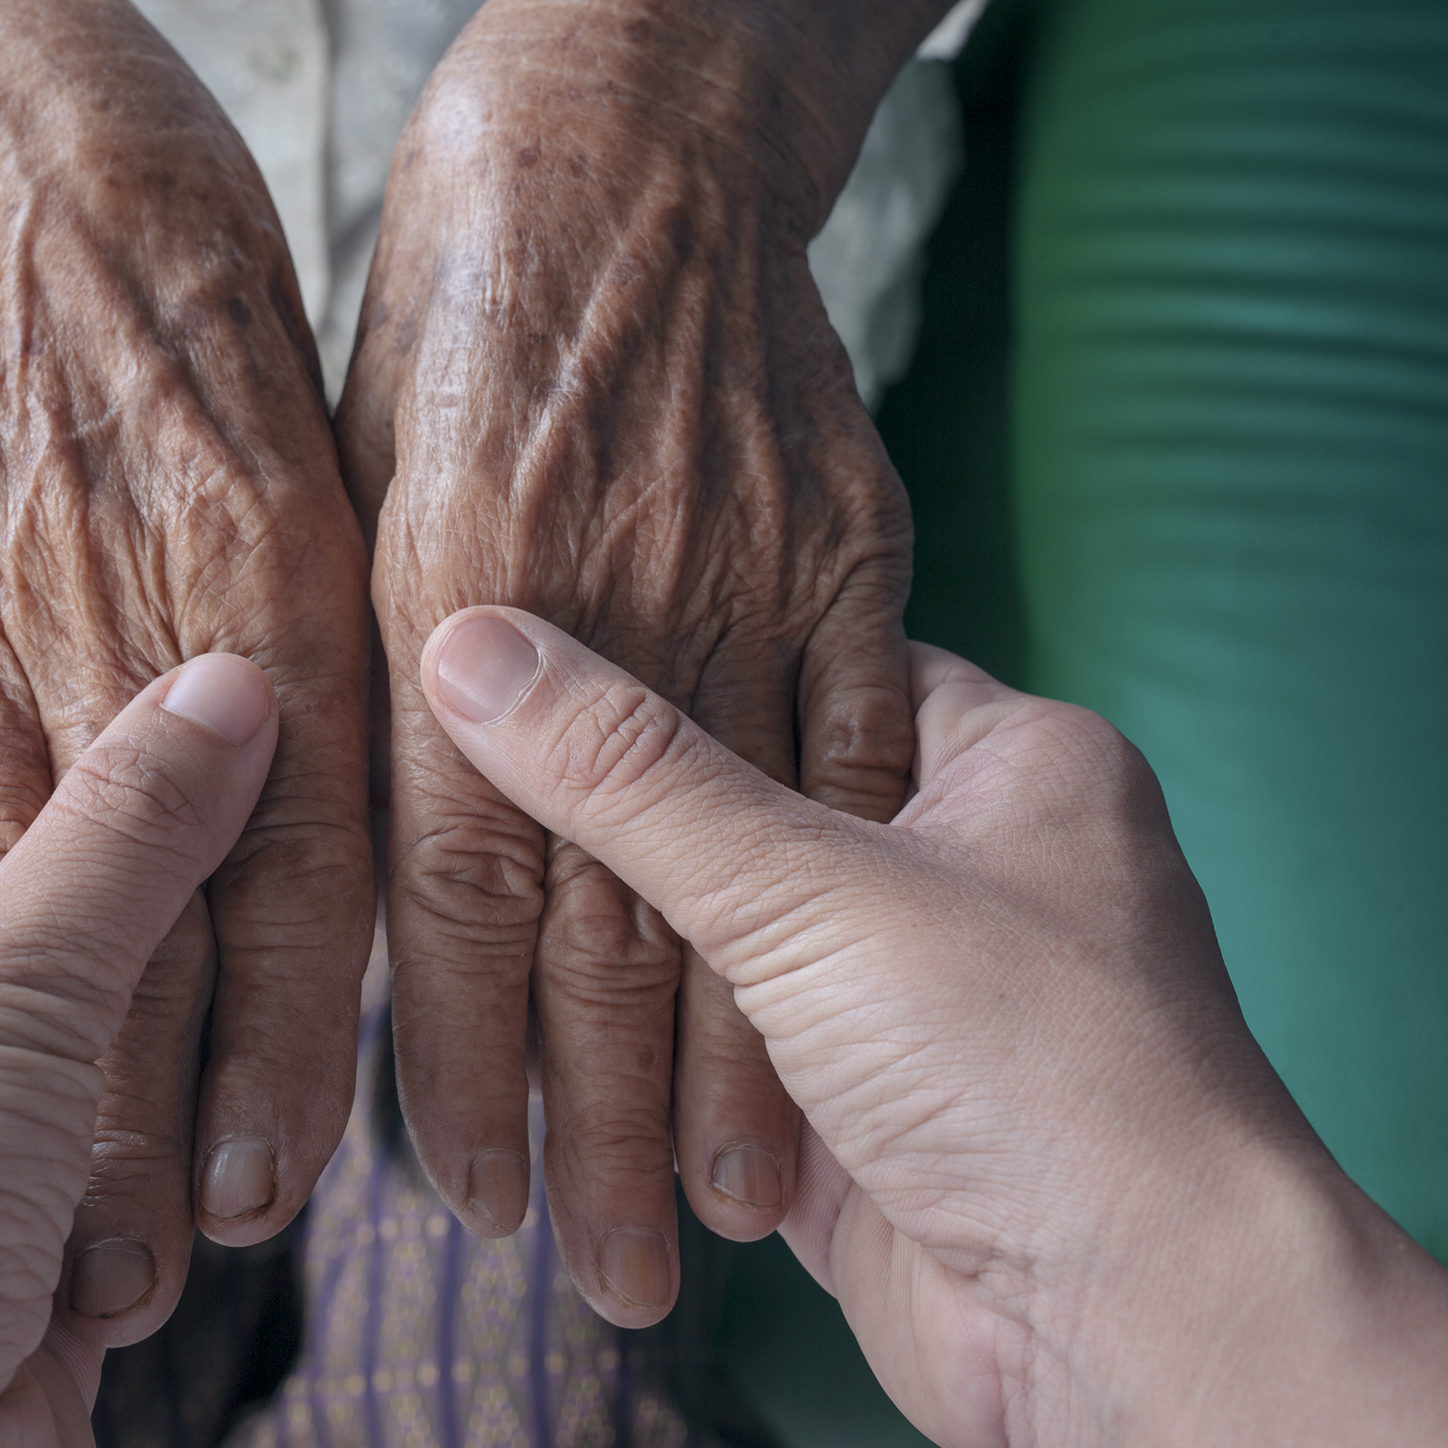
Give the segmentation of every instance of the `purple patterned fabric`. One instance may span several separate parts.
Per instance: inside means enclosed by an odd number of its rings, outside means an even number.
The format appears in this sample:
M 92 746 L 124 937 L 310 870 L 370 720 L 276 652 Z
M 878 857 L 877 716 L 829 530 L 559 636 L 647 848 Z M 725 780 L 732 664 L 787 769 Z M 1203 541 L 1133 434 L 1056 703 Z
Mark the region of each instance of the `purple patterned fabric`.
M 370 1119 L 371 1084 L 388 1015 L 385 957 L 378 945 L 364 987 L 359 1087 L 344 1139 L 312 1198 L 305 1239 L 306 1338 L 301 1360 L 266 1408 L 230 1435 L 225 1448 L 546 1448 L 684 1448 L 690 1435 L 682 1412 L 659 1392 L 631 1384 L 621 1333 L 594 1314 L 577 1294 L 556 1253 L 538 1171 L 522 1229 L 504 1241 L 484 1241 L 466 1232 L 437 1198 L 408 1152 L 387 1152 Z M 529 1115 L 535 1161 L 540 1153 L 541 1113 L 536 1101 Z

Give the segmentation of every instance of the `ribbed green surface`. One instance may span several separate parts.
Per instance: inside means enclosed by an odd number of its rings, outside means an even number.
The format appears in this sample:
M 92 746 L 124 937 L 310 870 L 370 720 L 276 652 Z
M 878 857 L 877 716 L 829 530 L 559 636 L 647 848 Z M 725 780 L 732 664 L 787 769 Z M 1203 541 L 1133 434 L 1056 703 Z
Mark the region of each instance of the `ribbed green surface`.
M 1024 142 L 1019 244 L 1016 454 L 1032 687 L 1099 708 L 1143 748 L 1161 773 L 1183 842 L 1206 888 L 1248 1019 L 1316 1126 L 1352 1173 L 1418 1237 L 1448 1255 L 1448 538 L 1448 0 L 1064 0 L 1042 16 Z

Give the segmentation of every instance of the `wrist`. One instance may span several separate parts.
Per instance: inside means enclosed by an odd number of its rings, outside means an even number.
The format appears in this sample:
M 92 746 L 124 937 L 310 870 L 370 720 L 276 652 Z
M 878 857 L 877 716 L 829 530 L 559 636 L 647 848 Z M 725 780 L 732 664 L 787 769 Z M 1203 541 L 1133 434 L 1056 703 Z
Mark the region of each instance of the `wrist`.
M 804 241 L 818 229 L 847 177 L 876 106 L 899 68 L 949 6 L 949 0 L 906 0 L 885 10 L 867 0 L 748 0 L 723 6 L 688 0 L 489 0 L 441 66 L 435 85 L 448 92 L 461 85 L 486 125 L 531 114 L 550 138 L 568 138 L 584 156 L 613 148 L 634 159 L 657 145 L 688 149 L 736 187 L 752 184 L 782 212 Z
M 1048 1417 L 1034 1423 L 1036 1440 L 1109 1445 L 1247 1445 L 1300 1441 L 1323 1445 L 1427 1441 L 1448 1414 L 1448 1390 L 1441 1369 L 1448 1346 L 1448 1276 L 1347 1179 L 1315 1141 L 1292 1137 L 1199 1154 L 1200 1172 L 1183 1176 L 1146 1211 L 1124 1211 L 1110 1250 L 1098 1254 L 1068 1329 L 1044 1335 L 1053 1344 L 1039 1401 Z M 1052 1404 L 1072 1403 L 1071 1421 L 1054 1418 Z

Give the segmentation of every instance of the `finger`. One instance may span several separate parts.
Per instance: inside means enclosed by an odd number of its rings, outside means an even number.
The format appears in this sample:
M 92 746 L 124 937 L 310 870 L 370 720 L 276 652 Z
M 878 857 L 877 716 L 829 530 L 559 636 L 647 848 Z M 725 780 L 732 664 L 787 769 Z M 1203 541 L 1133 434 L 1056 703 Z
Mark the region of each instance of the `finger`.
M 95 1441 L 83 1392 L 76 1381 L 76 1369 L 48 1342 L 20 1368 L 8 1389 L 0 1393 L 0 1444 L 13 1448 L 94 1448 Z
M 211 999 L 215 963 L 213 931 L 204 898 L 199 891 L 136 984 L 129 1015 L 101 1062 L 106 1084 L 97 1115 L 91 1174 L 67 1248 L 66 1280 L 56 1308 L 77 1336 L 97 1346 L 121 1346 L 147 1336 L 168 1317 L 184 1286 L 194 1231 L 192 1177 L 200 1028 Z M 46 683 L 44 718 L 57 773 L 62 778 L 102 729 L 146 683 L 144 662 L 94 642 L 77 651 L 74 669 Z M 200 994 L 188 999 L 185 984 Z
M 6 1311 L 0 1341 L 0 1385 L 33 1350 L 45 1328 L 75 1205 L 83 1191 L 102 1078 L 97 1062 L 119 1030 L 141 970 L 206 874 L 214 869 L 240 830 L 265 778 L 276 736 L 276 703 L 263 674 L 241 659 L 212 654 L 158 680 L 127 707 L 67 773 L 35 823 L 0 865 L 0 895 L 6 904 L 0 932 L 0 1152 L 7 1165 L 1 1188 L 0 1287 Z
M 208 1061 L 197 1111 L 193 1181 L 198 1225 L 215 1240 L 237 1247 L 264 1240 L 285 1226 L 302 1206 L 341 1137 L 353 1094 L 360 984 L 375 924 L 375 896 L 367 812 L 366 631 L 361 615 L 319 629 L 328 644 L 300 648 L 288 639 L 288 663 L 258 652 L 276 689 L 280 719 L 276 759 L 250 822 L 207 888 L 219 959 Z
M 98 1346 L 121 1346 L 147 1336 L 167 1319 L 184 1286 L 193 1236 L 192 1171 L 200 1031 L 211 997 L 215 960 L 214 934 L 203 896 L 198 892 L 138 981 L 129 1015 L 101 1062 L 107 1084 L 97 1114 L 91 1176 L 67 1248 L 66 1280 L 56 1308 L 77 1336 Z M 68 772 L 104 720 L 117 715 L 142 684 L 119 655 L 87 653 L 64 686 L 47 700 L 57 772 Z
M 793 793 L 730 753 L 664 700 L 554 627 L 521 611 L 494 607 L 465 610 L 441 624 L 424 650 L 421 672 L 432 708 L 459 748 L 497 787 L 546 827 L 580 844 L 661 909 L 671 925 L 738 984 L 749 965 L 798 933 L 806 918 L 845 939 L 861 906 L 850 894 L 870 839 L 867 826 Z M 813 868 L 825 884 L 816 891 L 806 872 Z M 838 907 L 839 927 L 829 924 L 831 907 Z
M 868 572 L 855 572 L 814 630 L 804 653 L 799 704 L 802 732 L 800 772 L 802 792 L 835 809 L 883 823 L 893 818 L 903 804 L 915 751 L 907 648 L 896 590 Z
M 940 648 L 914 642 L 910 644 L 910 691 L 915 717 L 917 748 L 914 770 L 917 785 L 923 788 L 936 781 L 943 771 L 1012 714 L 1026 714 L 1037 701 L 1000 683 L 978 667 Z
M 561 1253 L 582 1295 L 606 1319 L 627 1328 L 647 1327 L 671 1307 L 678 1289 L 678 1253 L 669 1111 L 674 1050 L 674 1004 L 679 972 L 679 943 L 658 914 L 583 850 L 556 838 L 551 842 L 533 988 L 539 1023 L 545 1119 L 545 1170 L 552 1225 Z
M 698 952 L 686 944 L 678 1008 L 674 1114 L 675 1146 L 681 1180 L 694 1212 L 709 1229 L 734 1240 L 755 1240 L 777 1229 L 789 1208 L 795 1179 L 800 1115 L 777 1078 L 763 1038 L 737 1007 L 730 985 L 710 969 Z M 692 706 L 695 721 L 723 745 L 777 781 L 794 782 L 793 678 L 758 678 L 758 657 L 717 657 L 706 666 Z
M 981 668 L 940 647 L 912 640 L 908 646 L 910 673 L 910 697 L 912 710 L 918 711 L 933 694 L 944 685 L 959 683 L 975 684 L 1013 693 Z
M 709 1229 L 734 1241 L 755 1241 L 775 1230 L 789 1207 L 795 1184 L 800 1113 L 778 1078 L 763 1037 L 740 1011 L 729 983 L 713 971 L 694 947 L 686 945 L 680 993 L 675 1073 L 674 1136 L 680 1176 L 694 1212 Z
M 386 923 L 393 974 L 393 1023 L 399 1097 L 418 1158 L 443 1200 L 471 1230 L 486 1236 L 507 1235 L 519 1225 L 527 1206 L 529 1173 L 525 1059 L 529 982 L 542 906 L 544 833 L 468 765 L 434 719 L 418 687 L 414 653 L 393 670 L 393 741 L 390 874 Z
M 123 1346 L 151 1335 L 170 1317 L 186 1281 L 193 1233 L 191 1173 L 202 1028 L 212 993 L 216 955 L 210 916 L 202 892 L 196 891 L 142 973 L 116 1040 L 100 1062 L 106 1086 L 98 1108 L 89 1179 L 66 1247 L 66 1263 L 56 1301 L 56 1317 L 81 1341 L 104 1346 Z

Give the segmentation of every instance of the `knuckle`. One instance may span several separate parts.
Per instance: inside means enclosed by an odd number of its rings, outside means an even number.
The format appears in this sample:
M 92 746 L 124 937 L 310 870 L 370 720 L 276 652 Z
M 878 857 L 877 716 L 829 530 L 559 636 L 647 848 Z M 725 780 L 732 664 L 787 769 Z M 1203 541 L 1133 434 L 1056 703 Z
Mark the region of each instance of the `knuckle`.
M 344 783 L 334 776 L 315 770 L 273 768 L 252 813 L 248 831 L 242 838 L 242 847 L 258 848 L 277 840 L 301 840 L 320 850 L 356 848 L 353 842 L 364 833 L 361 794 L 354 787 L 355 778 Z
M 555 858 L 547 879 L 548 903 L 542 920 L 539 941 L 540 964 L 565 977 L 616 978 L 625 972 L 630 982 L 656 981 L 672 985 L 679 971 L 680 951 L 678 940 L 658 913 L 601 864 L 573 846 L 564 846 Z
M 540 996 L 562 994 L 574 1004 L 628 1011 L 630 1019 L 641 1011 L 651 1018 L 665 1012 L 670 1023 L 680 970 L 679 951 L 651 951 L 607 921 L 603 930 L 591 935 L 582 930 L 568 941 L 549 931 L 540 937 L 538 953 L 538 988 Z
M 538 828 L 520 816 L 501 818 L 484 826 L 469 820 L 444 823 L 409 842 L 399 854 L 390 876 L 390 895 L 404 907 L 426 914 L 434 931 L 440 928 L 456 934 L 460 944 L 473 948 L 486 944 L 495 948 L 510 942 L 530 950 L 543 906 L 543 842 Z
M 631 978 L 673 978 L 677 973 L 679 947 L 660 929 L 640 928 L 640 922 L 632 915 L 604 905 L 586 906 L 553 910 L 546 913 L 539 944 L 548 955 L 563 963 L 566 970 L 576 974 L 627 971 Z
M 82 1204 L 92 1208 L 118 1196 L 131 1196 L 133 1188 L 140 1187 L 142 1197 L 149 1197 L 159 1185 L 171 1183 L 185 1176 L 191 1157 L 190 1132 L 177 1120 L 167 1129 L 159 1122 L 154 1129 L 140 1129 L 116 1122 L 113 1109 L 98 1121 L 90 1161 L 90 1172 Z
M 1057 706 L 1059 736 L 1064 736 L 1065 752 L 1095 780 L 1103 782 L 1125 782 L 1134 774 L 1141 757 L 1120 732 L 1102 716 L 1082 707 L 1064 704 Z
M 1053 703 L 1044 718 L 1053 746 L 1057 770 L 1085 813 L 1112 827 L 1133 827 L 1156 816 L 1161 794 L 1154 773 L 1140 751 L 1103 717 L 1082 707 Z
M 683 1013 L 680 1048 L 681 1057 L 687 1053 L 695 1067 L 712 1083 L 712 1093 L 720 1097 L 727 1096 L 742 1083 L 748 1088 L 764 1084 L 771 1093 L 778 1090 L 776 1074 L 767 1057 L 765 1039 L 739 1008 L 731 994 L 706 1001 L 692 999 Z
M 613 685 L 590 707 L 579 714 L 564 733 L 549 762 L 552 775 L 568 787 L 602 802 L 616 796 L 634 796 L 656 778 L 662 783 L 673 777 L 696 746 L 695 737 L 678 709 L 637 683 Z
M 862 772 L 895 774 L 903 779 L 913 763 L 915 744 L 913 723 L 906 700 L 899 689 L 881 685 L 857 687 L 833 701 L 812 724 L 810 745 L 815 771 L 833 782 L 844 783 L 853 775 Z
M 641 1173 L 672 1173 L 671 1149 L 667 1127 L 667 1107 L 656 1091 L 651 1089 L 625 1101 L 622 1096 L 610 1109 L 596 1102 L 562 1113 L 563 1119 L 550 1129 L 550 1143 L 566 1165 L 567 1174 L 575 1181 L 614 1179 L 633 1186 Z

